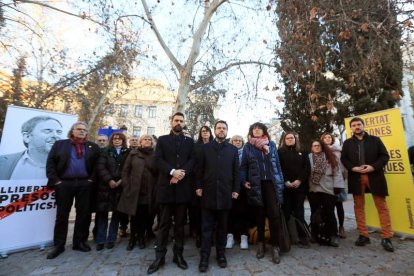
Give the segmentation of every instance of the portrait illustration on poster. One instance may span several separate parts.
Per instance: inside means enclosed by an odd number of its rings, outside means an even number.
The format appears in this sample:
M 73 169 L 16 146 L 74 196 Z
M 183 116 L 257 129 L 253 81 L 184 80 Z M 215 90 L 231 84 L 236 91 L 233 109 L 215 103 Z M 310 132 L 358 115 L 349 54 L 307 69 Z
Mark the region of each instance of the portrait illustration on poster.
M 3 257 L 7 253 L 37 246 L 43 247 L 52 241 L 56 207 L 54 191 L 47 189 L 46 164 L 48 155 L 53 145 L 57 141 L 65 138 L 72 124 L 77 121 L 77 116 L 73 115 L 15 106 L 8 106 L 0 144 L 0 237 L 0 253 Z

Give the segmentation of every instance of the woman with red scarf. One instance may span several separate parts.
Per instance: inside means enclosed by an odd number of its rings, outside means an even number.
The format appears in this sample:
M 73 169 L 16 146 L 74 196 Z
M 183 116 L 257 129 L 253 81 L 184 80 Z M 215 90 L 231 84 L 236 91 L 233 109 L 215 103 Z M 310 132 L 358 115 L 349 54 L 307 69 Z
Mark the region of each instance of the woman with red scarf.
M 276 146 L 274 142 L 270 141 L 270 137 L 264 124 L 257 122 L 250 126 L 249 131 L 249 138 L 244 147 L 241 166 L 240 170 L 241 182 L 247 190 L 248 203 L 255 207 L 255 212 L 257 219 L 258 238 L 259 244 L 256 256 L 259 260 L 264 257 L 265 249 L 264 231 L 265 229 L 265 218 L 268 217 L 272 249 L 272 261 L 275 263 L 280 263 L 280 252 L 278 238 L 279 237 L 280 213 L 279 208 L 283 201 L 283 196 L 284 182 Z

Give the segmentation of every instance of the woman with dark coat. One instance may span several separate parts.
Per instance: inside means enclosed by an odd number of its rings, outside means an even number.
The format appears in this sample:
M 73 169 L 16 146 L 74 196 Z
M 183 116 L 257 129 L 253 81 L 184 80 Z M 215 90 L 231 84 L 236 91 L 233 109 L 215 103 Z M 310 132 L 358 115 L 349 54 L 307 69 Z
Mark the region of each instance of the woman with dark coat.
M 292 214 L 297 219 L 296 223 L 299 239 L 299 244 L 306 248 L 310 246 L 310 242 L 306 233 L 303 229 L 306 225 L 304 214 L 304 202 L 309 189 L 308 180 L 310 169 L 308 154 L 300 149 L 298 138 L 296 134 L 288 131 L 282 138 L 282 144 L 278 151 L 284 179 L 285 180 L 284 201 L 283 207 L 286 220 L 288 222 Z
M 247 199 L 249 204 L 256 207 L 258 237 L 258 241 L 261 243 L 258 248 L 256 256 L 259 259 L 264 257 L 265 249 L 264 231 L 265 225 L 265 218 L 267 217 L 269 221 L 270 236 L 273 247 L 272 252 L 272 261 L 275 263 L 280 263 L 279 235 L 280 235 L 280 206 L 283 202 L 283 196 L 284 182 L 278 155 L 276 145 L 270 138 L 265 125 L 257 122 L 250 126 L 249 131 L 249 138 L 243 149 L 242 162 L 240 169 L 240 174 L 241 182 L 247 190 Z
M 96 250 L 101 251 L 104 247 L 105 242 L 108 249 L 113 248 L 116 241 L 119 221 L 119 214 L 116 209 L 122 189 L 121 186 L 121 174 L 125 159 L 128 156 L 129 150 L 126 145 L 126 138 L 124 134 L 119 132 L 111 134 L 109 141 L 109 146 L 103 149 L 97 164 L 97 170 L 99 177 L 98 190 L 97 194 L 96 215 L 97 230 L 96 241 L 97 245 Z M 111 221 L 108 230 L 108 212 L 112 211 Z
M 201 216 L 200 197 L 196 196 L 195 190 L 197 189 L 197 184 L 196 186 L 197 179 L 195 179 L 197 167 L 201 155 L 202 145 L 210 142 L 214 139 L 210 127 L 206 126 L 202 126 L 199 130 L 198 137 L 194 147 L 194 150 L 196 158 L 196 164 L 194 168 L 192 186 L 194 191 L 192 200 L 191 205 L 189 209 L 189 213 L 190 233 L 194 235 L 196 240 L 196 247 L 199 248 L 201 247 Z
M 145 230 L 148 229 L 148 225 L 152 224 L 151 220 L 155 205 L 155 179 L 156 171 L 154 165 L 153 137 L 149 135 L 142 135 L 139 140 L 139 148 L 130 152 L 125 162 L 124 168 L 122 172 L 122 185 L 123 189 L 118 206 L 118 211 L 127 214 L 131 216 L 131 234 L 127 250 L 133 250 L 138 239 L 138 245 L 141 249 L 145 248 Z

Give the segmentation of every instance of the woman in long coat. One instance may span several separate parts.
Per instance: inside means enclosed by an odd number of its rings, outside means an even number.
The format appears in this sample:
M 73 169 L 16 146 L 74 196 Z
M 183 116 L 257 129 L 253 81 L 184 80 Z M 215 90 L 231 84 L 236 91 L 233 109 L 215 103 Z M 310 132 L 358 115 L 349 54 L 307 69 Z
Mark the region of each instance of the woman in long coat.
M 119 221 L 119 214 L 116 210 L 122 189 L 121 186 L 121 174 L 126 157 L 128 156 L 129 150 L 126 145 L 126 136 L 122 133 L 113 133 L 110 137 L 108 147 L 102 149 L 101 154 L 96 167 L 99 177 L 98 189 L 97 193 L 96 216 L 97 230 L 96 241 L 97 245 L 96 249 L 99 251 L 103 249 L 105 242 L 108 249 L 113 248 L 116 241 Z M 111 221 L 108 230 L 108 212 L 112 211 Z
M 153 138 L 149 135 L 142 135 L 139 140 L 139 149 L 131 151 L 125 162 L 124 168 L 122 174 L 122 183 L 123 189 L 118 206 L 118 211 L 127 214 L 131 216 L 131 234 L 127 250 L 132 250 L 138 240 L 138 245 L 141 249 L 145 248 L 145 231 L 152 222 L 150 220 L 151 214 L 154 210 L 155 200 L 154 194 L 155 178 L 156 171 L 154 165 L 154 159 Z

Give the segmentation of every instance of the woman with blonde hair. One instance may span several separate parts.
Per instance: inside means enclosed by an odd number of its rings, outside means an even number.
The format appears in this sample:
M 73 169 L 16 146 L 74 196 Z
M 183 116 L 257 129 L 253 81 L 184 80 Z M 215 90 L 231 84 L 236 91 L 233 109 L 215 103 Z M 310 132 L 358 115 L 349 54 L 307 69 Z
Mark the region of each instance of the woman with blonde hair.
M 131 230 L 130 239 L 126 250 L 132 250 L 135 246 L 137 241 L 140 249 L 145 248 L 145 230 L 149 227 L 151 215 L 154 211 L 155 202 L 154 197 L 155 180 L 156 171 L 154 165 L 154 158 L 153 139 L 151 135 L 142 135 L 139 139 L 139 146 L 137 150 L 133 150 L 128 156 L 125 162 L 124 168 L 122 172 L 122 183 L 123 189 L 118 206 L 118 211 L 122 212 L 131 216 Z

